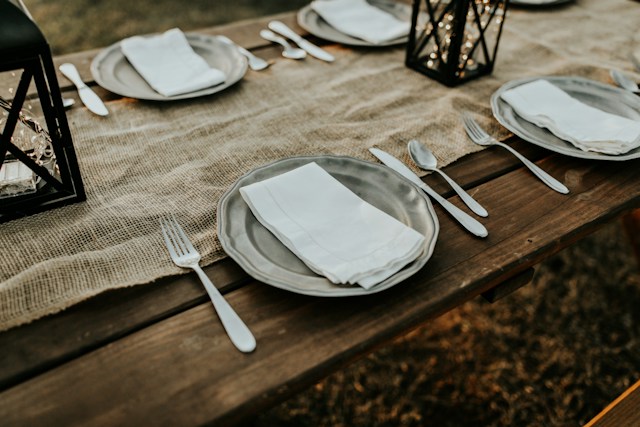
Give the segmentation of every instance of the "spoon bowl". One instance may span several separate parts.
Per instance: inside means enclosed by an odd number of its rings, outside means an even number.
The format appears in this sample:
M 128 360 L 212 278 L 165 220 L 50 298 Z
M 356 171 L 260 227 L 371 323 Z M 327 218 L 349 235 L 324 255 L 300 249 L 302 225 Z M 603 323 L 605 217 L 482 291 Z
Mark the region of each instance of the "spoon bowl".
M 258 71 L 266 69 L 270 64 L 265 60 L 256 56 L 246 49 L 238 45 L 226 36 L 222 35 L 218 35 L 217 38 L 222 42 L 237 49 L 240 53 L 248 59 L 248 64 L 251 70 Z
M 632 80 L 621 72 L 617 70 L 610 70 L 610 74 L 615 83 L 620 87 L 633 93 L 640 94 L 640 88 L 637 83 Z
M 414 163 L 422 169 L 435 172 L 441 175 L 454 190 L 466 205 L 476 214 L 482 217 L 488 217 L 488 212 L 484 208 L 454 181 L 437 167 L 437 159 L 433 153 L 424 145 L 414 139 L 408 142 L 408 151 L 410 156 Z
M 437 159 L 429 149 L 425 145 L 414 139 L 408 142 L 408 148 L 409 154 L 412 159 L 416 165 L 425 170 L 433 170 L 437 168 Z
M 281 45 L 283 48 L 282 56 L 291 59 L 304 59 L 307 55 L 306 51 L 292 46 L 283 38 L 277 35 L 269 30 L 264 29 L 260 31 L 260 36 L 267 40 Z

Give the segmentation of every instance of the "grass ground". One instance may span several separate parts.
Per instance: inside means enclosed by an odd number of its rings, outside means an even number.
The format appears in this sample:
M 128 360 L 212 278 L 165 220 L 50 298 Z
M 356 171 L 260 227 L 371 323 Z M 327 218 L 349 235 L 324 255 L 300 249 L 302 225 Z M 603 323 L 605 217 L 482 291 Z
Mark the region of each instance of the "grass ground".
M 616 222 L 541 264 L 532 283 L 494 305 L 476 299 L 390 344 L 258 417 L 254 423 L 257 427 L 294 426 L 515 426 L 580 426 L 640 377 L 640 280 L 638 268 L 620 224 Z M 56 54 L 104 46 L 131 35 L 162 31 L 172 27 L 188 30 L 299 8 L 308 0 L 236 0 L 232 2 L 196 0 L 185 2 L 173 0 L 138 1 L 122 0 L 25 0 Z
M 190 0 L 186 1 L 168 0 L 24 0 L 27 6 L 47 38 L 54 54 L 58 54 L 106 46 L 132 35 L 159 32 L 175 27 L 185 30 L 193 30 L 219 24 L 297 9 L 306 4 L 307 0 Z

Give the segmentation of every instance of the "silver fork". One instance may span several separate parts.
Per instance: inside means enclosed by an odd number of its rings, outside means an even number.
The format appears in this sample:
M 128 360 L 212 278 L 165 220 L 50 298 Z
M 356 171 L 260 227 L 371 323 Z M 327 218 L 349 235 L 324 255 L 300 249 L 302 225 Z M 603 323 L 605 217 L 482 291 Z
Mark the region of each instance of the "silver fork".
M 165 218 L 161 220 L 161 228 L 165 243 L 168 250 L 174 263 L 180 267 L 193 269 L 198 275 L 204 285 L 224 328 L 233 344 L 242 352 L 250 352 L 254 350 L 256 346 L 256 342 L 254 337 L 248 328 L 224 298 L 199 266 L 201 256 L 192 244 L 180 225 L 172 218 Z
M 515 150 L 509 146 L 497 140 L 486 133 L 468 113 L 463 113 L 462 116 L 466 133 L 474 143 L 484 146 L 497 145 L 506 149 L 514 155 L 526 166 L 541 180 L 552 189 L 560 193 L 565 194 L 569 193 L 568 188 L 561 183 Z

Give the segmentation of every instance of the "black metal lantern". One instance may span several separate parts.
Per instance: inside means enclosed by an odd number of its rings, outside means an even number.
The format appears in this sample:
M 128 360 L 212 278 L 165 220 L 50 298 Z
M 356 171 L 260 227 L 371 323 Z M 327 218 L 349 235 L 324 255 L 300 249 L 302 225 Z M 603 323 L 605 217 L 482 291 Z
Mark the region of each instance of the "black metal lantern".
M 0 222 L 5 222 L 14 218 L 42 211 L 65 204 L 85 200 L 85 195 L 75 153 L 49 46 L 42 33 L 25 11 L 7 0 L 0 0 L 0 89 L 5 89 L 10 95 L 0 97 Z
M 506 14 L 508 0 L 414 0 L 412 15 L 412 28 L 407 46 L 406 65 L 449 86 L 453 86 L 483 75 L 491 73 L 495 62 L 498 44 Z

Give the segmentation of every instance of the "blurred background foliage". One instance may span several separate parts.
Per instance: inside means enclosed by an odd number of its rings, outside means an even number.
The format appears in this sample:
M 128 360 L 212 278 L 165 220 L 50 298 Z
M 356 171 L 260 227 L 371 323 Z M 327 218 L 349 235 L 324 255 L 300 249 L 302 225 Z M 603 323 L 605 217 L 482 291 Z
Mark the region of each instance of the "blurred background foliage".
M 190 0 L 186 1 L 174 0 L 23 0 L 49 42 L 54 54 L 59 54 L 107 46 L 129 36 L 159 32 L 175 27 L 186 31 L 298 9 L 309 2 L 305 0 Z

